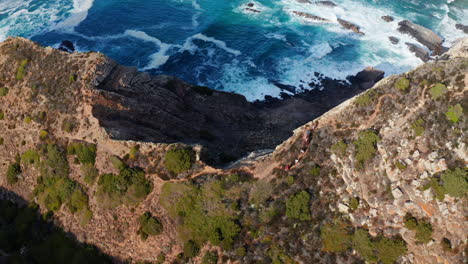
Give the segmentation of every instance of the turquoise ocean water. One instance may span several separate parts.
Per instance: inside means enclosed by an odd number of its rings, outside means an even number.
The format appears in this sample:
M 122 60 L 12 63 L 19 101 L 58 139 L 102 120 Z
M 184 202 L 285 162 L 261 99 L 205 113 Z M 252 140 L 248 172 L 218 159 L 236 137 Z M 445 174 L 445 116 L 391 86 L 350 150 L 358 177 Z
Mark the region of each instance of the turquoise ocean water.
M 300 3 L 296 0 L 259 0 L 253 1 L 231 0 L 77 0 L 0 0 L 0 41 L 11 35 L 27 37 L 46 45 L 58 46 L 63 39 L 73 41 L 79 51 L 97 50 L 104 53 L 121 63 L 154 73 L 174 75 L 194 84 L 206 85 L 220 90 L 233 91 L 244 94 L 249 100 L 261 99 L 266 95 L 278 96 L 281 91 L 272 82 L 279 82 L 290 85 L 308 87 L 304 83 L 314 82 L 314 71 L 340 80 L 368 66 L 373 66 L 385 71 L 387 75 L 403 72 L 421 63 L 407 48 L 404 43 L 417 41 L 408 36 L 400 34 L 397 30 L 397 22 L 405 18 L 430 28 L 445 39 L 444 46 L 450 46 L 458 37 L 468 37 L 461 31 L 454 28 L 456 23 L 468 24 L 468 0 L 395 0 L 391 1 L 375 0 L 335 0 L 337 7 L 331 8 L 318 5 L 312 0 L 308 3 Z M 358 24 L 366 35 L 360 36 L 344 29 L 336 21 L 337 17 Z M 295 16 L 294 11 L 305 12 L 328 19 L 330 23 L 318 23 Z M 380 19 L 384 15 L 395 16 L 395 22 L 388 23 Z M 389 43 L 388 36 L 398 37 L 401 41 L 396 45 Z M 259 13 L 245 10 L 250 2 Z

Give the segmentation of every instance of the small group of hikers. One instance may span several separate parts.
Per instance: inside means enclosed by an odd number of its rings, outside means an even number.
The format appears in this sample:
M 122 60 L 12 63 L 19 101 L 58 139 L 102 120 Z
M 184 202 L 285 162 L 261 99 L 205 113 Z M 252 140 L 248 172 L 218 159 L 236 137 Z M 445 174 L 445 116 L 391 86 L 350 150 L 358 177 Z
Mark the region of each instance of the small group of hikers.
M 305 155 L 308 148 L 312 139 L 313 134 L 314 130 L 318 127 L 318 121 L 316 121 L 312 124 L 311 128 L 306 131 L 305 132 L 303 135 L 303 144 L 301 150 L 301 154 L 295 160 L 293 164 L 291 164 L 285 165 L 284 169 L 287 171 L 291 169 L 296 165 L 297 165 L 304 155 Z

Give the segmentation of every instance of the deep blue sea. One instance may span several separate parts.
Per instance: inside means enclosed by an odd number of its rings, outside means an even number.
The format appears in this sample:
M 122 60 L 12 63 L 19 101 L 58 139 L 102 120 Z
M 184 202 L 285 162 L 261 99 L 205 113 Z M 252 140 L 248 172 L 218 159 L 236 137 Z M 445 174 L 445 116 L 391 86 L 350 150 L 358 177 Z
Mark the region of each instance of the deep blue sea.
M 100 51 L 121 63 L 154 73 L 174 75 L 194 84 L 205 85 L 221 90 L 232 91 L 244 94 L 249 100 L 261 99 L 266 95 L 278 96 L 281 91 L 271 83 L 275 81 L 294 86 L 314 80 L 314 71 L 334 78 L 343 79 L 369 65 L 384 70 L 387 75 L 403 72 L 421 63 L 407 48 L 404 42 L 417 42 L 409 36 L 400 34 L 397 30 L 399 20 L 407 19 L 430 28 L 446 39 L 444 46 L 450 46 L 458 37 L 468 37 L 461 31 L 454 28 L 456 23 L 468 24 L 468 0 L 333 0 L 338 6 L 333 8 L 316 5 L 314 0 L 304 4 L 294 0 L 102 0 L 0 0 L 0 41 L 9 36 L 21 36 L 30 38 L 45 45 L 58 46 L 63 39 L 73 41 L 79 51 Z M 336 21 L 338 17 L 359 25 L 366 35 L 361 36 L 344 29 Z M 328 24 L 313 22 L 296 16 L 293 11 L 305 12 L 331 20 Z M 395 22 L 387 23 L 380 18 L 384 15 L 395 16 Z M 392 45 L 388 39 L 389 35 L 400 38 L 400 44 Z M 245 10 L 250 2 L 259 13 Z

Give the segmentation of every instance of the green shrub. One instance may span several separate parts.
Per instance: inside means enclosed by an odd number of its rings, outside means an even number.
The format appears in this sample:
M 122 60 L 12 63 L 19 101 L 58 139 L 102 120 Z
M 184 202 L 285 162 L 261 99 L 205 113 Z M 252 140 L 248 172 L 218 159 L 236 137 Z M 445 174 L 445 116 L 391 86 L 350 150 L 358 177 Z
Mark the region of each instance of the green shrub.
M 407 165 L 398 160 L 396 161 L 394 162 L 396 163 L 394 163 L 397 168 L 401 171 L 405 170 L 407 167 Z
M 468 196 L 468 169 L 457 168 L 453 170 L 448 170 L 442 174 L 441 178 L 443 183 L 443 187 L 446 193 L 453 197 L 460 198 Z
M 139 147 L 137 144 L 136 146 L 132 146 L 129 152 L 129 159 L 134 160 L 136 159 L 139 152 Z
M 144 171 L 137 168 L 123 168 L 117 175 L 111 174 L 105 174 L 100 176 L 98 183 L 97 195 L 98 201 L 103 207 L 110 208 L 116 207 L 124 203 L 127 204 L 137 204 L 145 199 L 148 194 L 152 191 L 153 187 L 151 182 L 146 179 Z
M 286 202 L 286 216 L 290 218 L 302 220 L 310 220 L 311 216 L 309 205 L 310 201 L 310 194 L 306 191 L 302 191 L 300 192 L 295 194 L 289 197 Z
M 73 213 L 75 213 L 84 209 L 88 208 L 88 198 L 87 193 L 83 191 L 81 187 L 77 185 L 74 189 L 70 197 L 70 199 L 67 205 L 69 210 Z
M 184 250 L 184 255 L 189 258 L 192 258 L 197 256 L 200 252 L 200 247 L 195 241 L 191 240 L 188 240 L 184 245 L 183 252 Z
M 26 59 L 24 59 L 20 61 L 19 64 L 17 71 L 16 78 L 18 80 L 22 80 L 24 78 L 25 74 L 25 68 L 28 63 L 28 60 Z
M 1 87 L 3 88 L 0 88 L 0 97 L 6 96 L 8 94 L 9 90 L 9 89 L 5 87 Z
M 402 77 L 397 80 L 395 84 L 395 88 L 402 91 L 406 91 L 410 86 L 410 80 L 404 77 Z
M 359 106 L 367 106 L 371 104 L 374 101 L 375 97 L 375 93 L 372 89 L 371 91 L 368 91 L 357 97 L 355 103 Z
M 205 86 L 193 86 L 192 89 L 197 93 L 201 95 L 208 96 L 212 95 L 213 94 L 213 90 Z
M 289 186 L 290 185 L 294 184 L 295 179 L 294 176 L 290 175 L 286 178 L 286 181 Z
M 21 162 L 22 162 L 24 166 L 33 165 L 38 165 L 40 160 L 40 156 L 38 152 L 34 149 L 29 149 L 31 150 L 28 150 L 24 153 L 21 156 Z
M 444 251 L 448 251 L 448 252 L 452 251 L 452 246 L 451 241 L 447 238 L 443 238 L 441 241 L 441 245 L 444 250 Z
M 320 172 L 321 170 L 319 166 L 315 166 L 311 168 L 310 173 L 312 176 L 316 177 L 320 175 Z
M 76 81 L 77 76 L 75 74 L 71 74 L 69 77 L 69 83 L 72 83 Z
M 320 230 L 320 234 L 322 241 L 323 247 L 323 251 L 330 252 L 343 252 L 347 250 L 350 246 L 351 242 L 351 237 L 348 230 L 348 226 L 344 223 L 340 221 L 335 222 L 337 223 L 329 224 L 325 224 Z
M 385 237 L 381 237 L 376 243 L 376 250 L 378 259 L 384 264 L 392 264 L 396 262 L 400 256 L 406 254 L 407 250 L 406 243 L 401 239 L 390 239 Z
M 26 116 L 24 119 L 24 121 L 26 124 L 30 124 L 32 122 L 32 118 L 30 116 Z
M 461 105 L 459 104 L 456 105 L 452 107 L 449 107 L 447 112 L 446 113 L 446 119 L 453 123 L 457 123 L 462 116 L 463 114 L 463 109 Z
M 214 245 L 218 245 L 226 249 L 231 249 L 235 239 L 240 231 L 240 228 L 236 221 L 238 217 L 238 211 L 237 207 L 233 206 L 231 201 L 241 198 L 241 192 L 235 192 L 236 187 L 232 186 L 229 187 L 220 180 L 212 180 L 200 186 L 188 183 L 165 183 L 162 188 L 160 199 L 161 204 L 168 212 L 174 222 L 179 223 L 176 227 L 180 238 L 184 241 L 194 240 L 201 245 L 208 241 Z
M 435 84 L 430 90 L 431 96 L 433 100 L 437 100 L 439 98 L 444 94 L 447 92 L 447 88 L 444 84 L 440 83 Z
M 355 145 L 356 149 L 356 153 L 355 155 L 358 166 L 359 167 L 364 167 L 365 162 L 371 159 L 375 156 L 376 151 L 377 151 L 375 146 L 376 144 L 380 139 L 378 135 L 373 131 L 369 130 L 365 130 L 367 131 L 361 131 L 359 134 L 359 138 L 355 141 L 352 143 Z
M 7 183 L 11 185 L 17 183 L 18 181 L 18 177 L 21 173 L 21 168 L 19 163 L 15 162 L 9 165 L 6 173 Z
M 249 194 L 249 203 L 252 204 L 259 206 L 260 205 L 267 201 L 271 196 L 273 191 L 273 187 L 271 183 L 265 180 L 260 180 L 254 183 L 253 184 L 251 190 Z
M 439 179 L 435 177 L 432 177 L 430 180 L 429 184 L 424 187 L 423 189 L 426 189 L 431 188 L 436 198 L 441 201 L 444 200 L 445 196 L 445 192 L 444 188 L 442 184 L 440 184 Z
M 70 155 L 76 155 L 77 159 L 79 160 L 81 164 L 93 164 L 95 163 L 96 155 L 96 145 L 92 144 L 88 144 L 80 143 L 74 142 L 76 143 L 70 143 L 67 148 L 67 153 Z
M 349 204 L 349 208 L 353 211 L 356 211 L 354 210 L 358 209 L 359 205 L 359 199 L 355 197 L 352 197 L 350 200 Z
M 0 145 L 3 145 L 4 143 L 4 138 L 2 137 L 0 137 Z
M 64 132 L 70 133 L 72 132 L 74 128 L 74 125 L 71 121 L 67 120 L 63 120 L 62 125 L 61 127 Z
M 159 254 L 156 260 L 155 264 L 164 264 L 165 260 L 166 260 L 166 256 L 162 253 L 160 254 Z
M 405 216 L 405 227 L 411 230 L 417 231 L 416 232 L 416 240 L 421 243 L 428 243 L 431 239 L 433 231 L 432 226 L 430 223 L 421 219 L 418 220 L 410 215 L 406 215 L 408 216 Z
M 152 216 L 153 215 L 149 212 L 145 212 L 144 214 L 140 216 L 138 220 L 140 225 L 138 232 L 144 241 L 148 236 L 153 236 L 161 234 L 163 230 L 163 226 L 161 222 L 156 218 Z
M 111 164 L 115 167 L 114 168 L 118 169 L 120 171 L 126 168 L 127 167 L 126 165 L 119 157 L 115 156 L 111 156 L 110 159 Z
M 205 253 L 202 260 L 202 264 L 217 264 L 218 262 L 218 253 L 215 251 L 209 251 Z
M 336 143 L 337 144 L 332 145 L 331 150 L 335 153 L 340 156 L 342 156 L 346 155 L 347 145 L 343 140 L 340 141 Z
M 5 116 L 4 112 L 1 110 L 0 111 L 0 120 L 3 120 Z
M 46 130 L 40 130 L 39 135 L 40 140 L 46 140 L 48 138 L 49 132 Z
M 193 156 L 194 156 L 193 150 L 185 148 L 177 148 L 168 151 L 165 156 L 165 163 L 166 169 L 172 173 L 177 174 L 188 171 L 192 166 L 194 158 Z
M 415 136 L 420 136 L 424 134 L 425 129 L 423 125 L 424 124 L 424 120 L 420 118 L 411 124 L 411 128 L 412 128 L 415 134 Z
M 93 185 L 98 176 L 98 170 L 91 164 L 83 164 L 81 167 L 81 176 L 82 176 L 85 183 L 89 185 Z
M 373 263 L 377 262 L 377 258 L 375 254 L 374 255 L 375 245 L 367 231 L 363 229 L 356 229 L 352 237 L 352 245 L 355 250 L 361 255 L 363 259 L 369 262 Z

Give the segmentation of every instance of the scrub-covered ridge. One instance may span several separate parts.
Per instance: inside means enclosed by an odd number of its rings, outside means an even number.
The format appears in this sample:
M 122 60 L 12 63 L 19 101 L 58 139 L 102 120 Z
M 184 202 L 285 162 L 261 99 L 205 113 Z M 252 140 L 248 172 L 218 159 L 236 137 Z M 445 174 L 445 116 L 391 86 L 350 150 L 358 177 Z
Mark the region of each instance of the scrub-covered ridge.
M 468 191 L 466 125 L 468 74 L 468 40 L 461 40 L 445 54 L 406 73 L 381 79 L 381 72 L 371 69 L 351 78 L 350 91 L 341 92 L 340 99 L 324 104 L 298 97 L 261 104 L 248 102 L 243 96 L 192 85 L 170 76 L 153 76 L 118 64 L 100 53 L 67 53 L 20 38 L 9 38 L 0 45 L 0 262 L 13 263 L 84 263 L 165 263 L 463 263 L 466 258 L 466 206 Z

